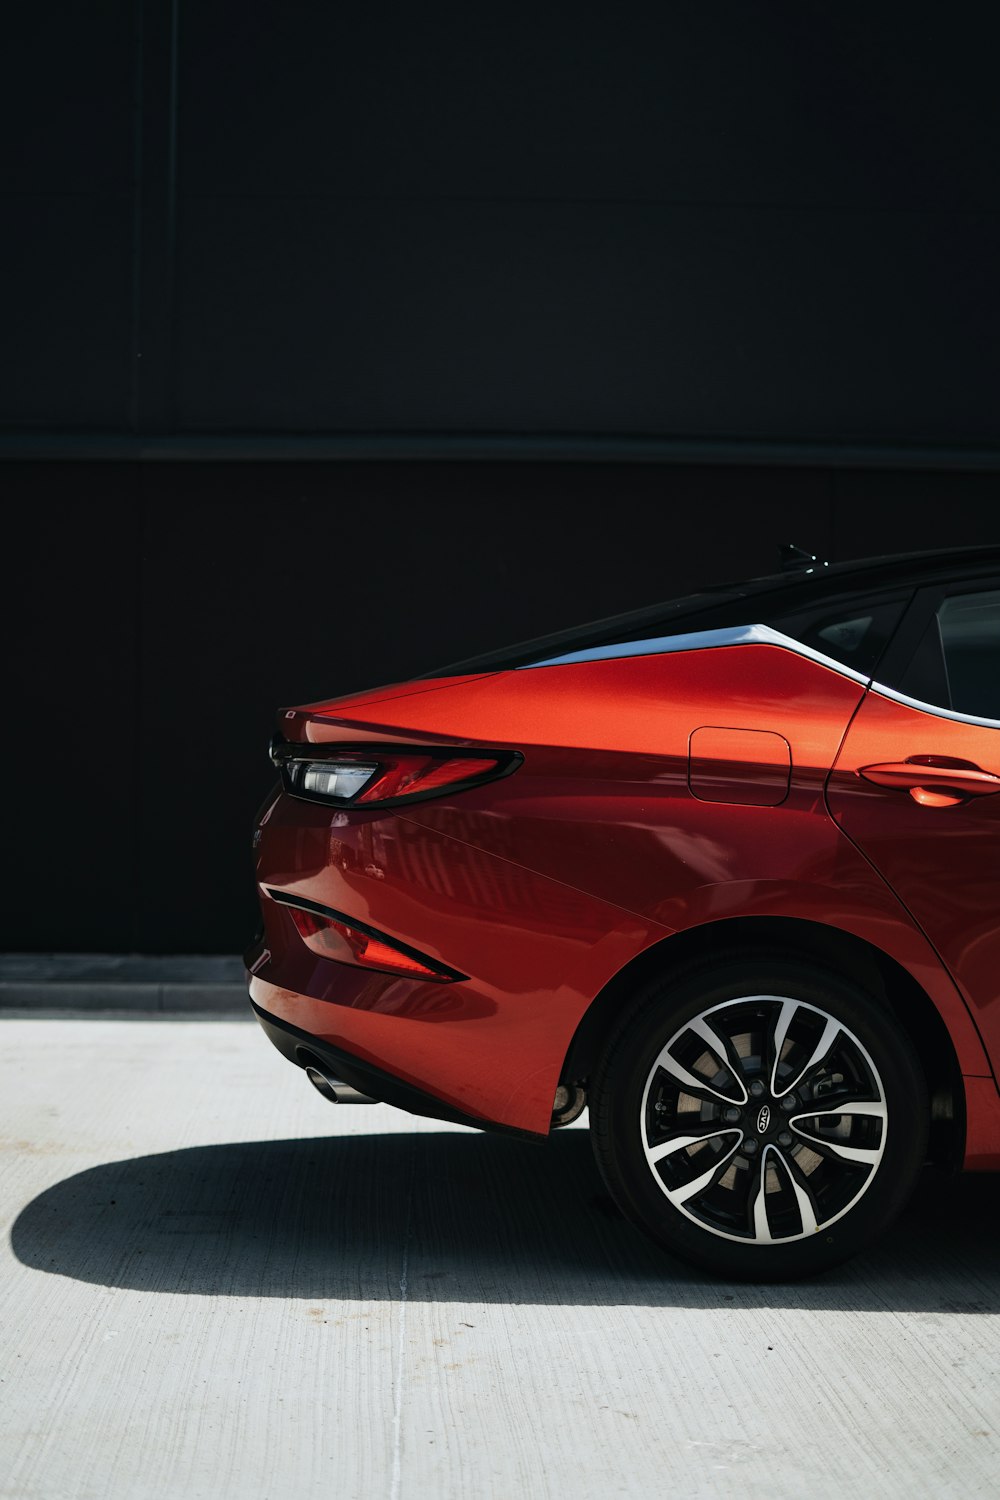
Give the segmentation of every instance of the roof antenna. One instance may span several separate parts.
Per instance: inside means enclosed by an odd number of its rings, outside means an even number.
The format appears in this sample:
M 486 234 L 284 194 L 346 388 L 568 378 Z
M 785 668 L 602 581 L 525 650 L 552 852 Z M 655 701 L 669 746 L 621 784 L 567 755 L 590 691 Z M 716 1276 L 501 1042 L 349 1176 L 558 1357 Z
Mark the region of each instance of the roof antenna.
M 795 544 L 787 543 L 778 545 L 781 572 L 802 572 L 810 574 L 829 566 L 828 562 L 819 559 L 817 555 L 811 553 Z

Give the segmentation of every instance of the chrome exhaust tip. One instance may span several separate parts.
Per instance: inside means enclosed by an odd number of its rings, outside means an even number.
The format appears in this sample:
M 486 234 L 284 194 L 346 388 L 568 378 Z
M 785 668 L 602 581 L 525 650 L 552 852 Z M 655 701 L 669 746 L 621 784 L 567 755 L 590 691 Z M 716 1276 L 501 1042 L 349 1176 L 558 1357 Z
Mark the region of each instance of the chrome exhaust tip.
M 330 1103 L 353 1104 L 374 1104 L 378 1101 L 356 1089 L 352 1086 L 328 1074 L 314 1063 L 305 1067 L 306 1077 L 316 1090 Z

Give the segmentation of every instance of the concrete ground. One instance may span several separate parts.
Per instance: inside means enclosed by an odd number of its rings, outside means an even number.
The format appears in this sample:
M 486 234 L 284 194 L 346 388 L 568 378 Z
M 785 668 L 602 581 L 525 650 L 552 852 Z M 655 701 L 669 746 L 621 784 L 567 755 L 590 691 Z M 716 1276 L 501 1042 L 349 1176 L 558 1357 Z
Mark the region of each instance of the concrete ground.
M 604 1195 L 581 1127 L 534 1146 L 375 1108 L 327 1106 L 248 1022 L 226 1018 L 0 1019 L 0 1205 L 5 1223 L 0 1278 L 0 1495 L 26 1500 L 281 1499 L 288 1497 L 482 1497 L 580 1500 L 611 1495 L 794 1497 L 995 1496 L 1000 1490 L 1000 1180 L 927 1181 L 903 1223 L 869 1255 L 812 1283 L 762 1289 L 710 1281 L 662 1256 L 621 1220 Z

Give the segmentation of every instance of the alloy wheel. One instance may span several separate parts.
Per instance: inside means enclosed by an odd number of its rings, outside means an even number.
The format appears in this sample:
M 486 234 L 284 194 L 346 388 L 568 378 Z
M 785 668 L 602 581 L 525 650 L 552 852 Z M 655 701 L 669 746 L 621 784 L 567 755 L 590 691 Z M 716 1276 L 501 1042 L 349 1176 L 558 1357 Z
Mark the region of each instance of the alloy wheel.
M 646 1162 L 656 1184 L 672 1206 L 701 1229 L 719 1237 L 748 1245 L 769 1246 L 805 1239 L 835 1223 L 863 1197 L 875 1179 L 886 1148 L 888 1119 L 884 1086 L 869 1051 L 844 1023 L 818 1006 L 786 996 L 757 993 L 709 1007 L 682 1025 L 658 1052 L 648 1072 L 641 1100 L 641 1139 Z

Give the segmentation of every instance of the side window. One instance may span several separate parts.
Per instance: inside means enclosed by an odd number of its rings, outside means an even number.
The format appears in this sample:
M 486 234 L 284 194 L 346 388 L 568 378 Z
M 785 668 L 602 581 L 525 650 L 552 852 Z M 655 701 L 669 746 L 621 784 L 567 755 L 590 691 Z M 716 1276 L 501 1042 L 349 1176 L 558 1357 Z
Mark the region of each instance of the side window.
M 978 717 L 1000 720 L 1000 590 L 949 596 L 939 604 L 898 685 L 901 692 L 918 700 Z
M 861 603 L 847 603 L 836 609 L 800 611 L 768 619 L 766 623 L 808 646 L 862 673 L 872 673 L 901 616 L 905 598 L 895 600 Z
M 1000 589 L 988 592 L 954 596 L 943 601 L 937 615 L 952 707 L 961 712 L 1000 720 Z

